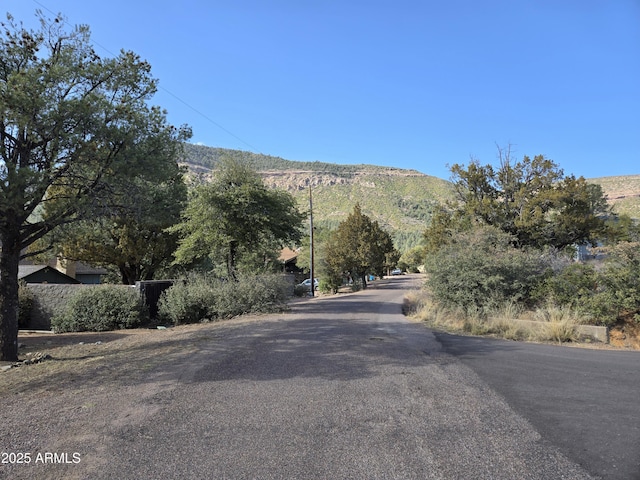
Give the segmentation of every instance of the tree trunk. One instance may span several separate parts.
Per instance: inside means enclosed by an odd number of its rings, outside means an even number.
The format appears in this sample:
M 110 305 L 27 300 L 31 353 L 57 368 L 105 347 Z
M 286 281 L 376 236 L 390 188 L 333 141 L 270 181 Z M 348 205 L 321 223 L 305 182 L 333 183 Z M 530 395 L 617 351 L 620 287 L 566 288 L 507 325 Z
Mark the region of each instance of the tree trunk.
M 124 263 L 118 265 L 121 277 L 122 284 L 127 285 L 135 285 L 136 281 L 142 280 L 141 269 L 139 265 L 128 263 Z
M 234 240 L 229 242 L 229 249 L 227 263 L 227 267 L 229 279 L 235 281 L 237 280 L 235 269 L 236 259 L 238 246 L 238 242 Z
M 19 308 L 18 285 L 18 268 L 20 253 L 19 235 L 3 232 L 0 237 L 2 244 L 0 254 L 0 361 L 18 361 L 18 314 Z

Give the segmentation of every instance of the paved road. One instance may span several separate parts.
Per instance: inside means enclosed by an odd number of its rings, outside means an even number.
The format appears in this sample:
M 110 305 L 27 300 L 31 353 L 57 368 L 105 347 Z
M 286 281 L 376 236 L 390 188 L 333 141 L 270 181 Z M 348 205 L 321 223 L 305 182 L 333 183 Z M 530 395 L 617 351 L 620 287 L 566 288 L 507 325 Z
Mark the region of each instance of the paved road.
M 216 341 L 204 345 L 180 379 L 178 387 L 162 390 L 146 401 L 159 412 L 140 425 L 127 425 L 109 442 L 108 451 L 117 462 L 105 465 L 101 473 L 106 478 L 157 478 L 464 479 L 521 479 L 592 478 L 513 409 L 469 368 L 444 351 L 429 330 L 405 320 L 401 314 L 402 296 L 412 279 L 405 277 L 387 281 L 384 286 L 341 298 L 312 300 L 298 304 L 290 315 L 264 322 L 220 328 Z
M 256 321 L 233 321 L 212 326 L 206 335 L 190 343 L 188 352 L 165 362 L 144 364 L 144 383 L 137 378 L 108 385 L 92 382 L 92 389 L 65 397 L 68 424 L 59 425 L 59 440 L 45 447 L 57 451 L 82 451 L 80 464 L 11 468 L 11 478 L 184 479 L 560 479 L 617 478 L 599 467 L 607 455 L 600 455 L 619 431 L 629 436 L 631 452 L 637 445 L 636 418 L 616 409 L 605 411 L 607 428 L 601 429 L 576 413 L 601 400 L 582 382 L 567 379 L 560 395 L 549 383 L 542 391 L 522 379 L 523 375 L 538 383 L 546 374 L 535 374 L 538 358 L 529 356 L 523 365 L 515 359 L 534 354 L 516 344 L 477 341 L 435 334 L 422 325 L 408 321 L 401 314 L 402 295 L 416 280 L 408 276 L 386 280 L 374 289 L 356 294 L 299 302 L 289 314 L 264 317 Z M 634 473 L 637 457 L 616 459 L 611 474 Z M 20 437 L 31 432 L 32 448 L 39 448 L 37 425 L 28 416 Z M 555 375 L 576 371 L 562 365 L 574 353 L 554 354 Z M 583 359 L 610 353 L 593 351 L 566 363 L 585 361 L 584 376 L 593 365 Z M 638 401 L 631 383 L 623 395 L 624 402 Z M 606 386 L 613 396 L 618 385 L 612 373 Z M 594 383 L 604 380 L 602 370 L 595 369 Z M 548 346 L 535 347 L 550 352 L 565 352 Z M 583 460 L 593 454 L 595 461 Z
M 437 333 L 436 337 L 446 352 L 453 355 L 471 368 L 495 391 L 504 397 L 512 408 L 527 419 L 541 434 L 544 438 L 560 448 L 568 457 L 582 465 L 591 473 L 609 479 L 640 479 L 640 352 L 603 351 L 548 345 L 539 345 L 483 338 L 465 337 Z

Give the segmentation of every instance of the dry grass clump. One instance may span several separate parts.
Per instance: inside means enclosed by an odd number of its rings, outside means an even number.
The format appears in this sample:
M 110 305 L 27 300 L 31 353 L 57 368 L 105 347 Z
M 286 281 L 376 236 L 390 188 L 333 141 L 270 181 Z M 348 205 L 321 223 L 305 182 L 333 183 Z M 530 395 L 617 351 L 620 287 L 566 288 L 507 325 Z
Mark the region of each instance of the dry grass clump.
M 508 302 L 500 308 L 491 312 L 488 321 L 490 332 L 506 339 L 515 340 L 530 340 L 532 336 L 532 330 L 513 320 L 523 316 L 523 308 L 519 305 L 513 302 Z
M 443 328 L 461 332 L 464 331 L 464 325 L 465 321 L 463 315 L 456 315 L 442 307 L 432 300 L 425 290 L 416 290 L 408 294 L 405 298 L 405 314 L 419 321 L 423 321 L 433 327 L 438 328 Z
M 491 333 L 490 325 L 482 311 L 478 309 L 470 309 L 465 312 L 459 312 L 464 320 L 464 332 L 474 335 L 483 335 Z
M 571 342 L 575 342 L 578 338 L 578 336 L 575 323 L 569 320 L 562 320 L 564 321 L 552 322 L 549 323 L 546 330 L 547 336 L 546 340 L 549 340 L 560 343 Z
M 577 312 L 569 307 L 563 307 L 549 306 L 551 307 L 540 308 L 535 311 L 534 318 L 539 321 L 544 322 L 546 327 L 541 330 L 541 336 L 540 340 L 554 341 L 560 343 L 577 341 L 578 337 L 577 327 L 580 323 L 580 317 Z
M 513 318 L 501 317 L 491 317 L 488 321 L 489 328 L 491 333 L 506 339 L 513 340 L 530 340 L 532 337 L 532 333 L 531 329 L 513 321 Z
M 579 336 L 577 330 L 580 318 L 576 311 L 568 307 L 550 307 L 538 309 L 534 312 L 524 311 L 522 307 L 512 302 L 507 303 L 500 308 L 489 311 L 484 311 L 480 309 L 454 310 L 444 308 L 431 299 L 426 290 L 411 292 L 405 299 L 405 313 L 418 320 L 423 321 L 433 328 L 438 328 L 449 331 L 474 335 L 492 335 L 511 340 L 538 341 L 551 341 L 560 343 L 577 341 Z M 531 320 L 522 320 L 523 317 L 533 318 Z

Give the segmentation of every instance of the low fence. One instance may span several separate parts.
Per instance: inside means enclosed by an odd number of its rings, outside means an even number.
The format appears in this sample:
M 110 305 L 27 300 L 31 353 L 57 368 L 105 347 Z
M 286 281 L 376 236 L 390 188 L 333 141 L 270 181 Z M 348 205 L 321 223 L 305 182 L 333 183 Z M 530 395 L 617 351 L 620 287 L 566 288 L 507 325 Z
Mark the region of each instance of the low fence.
M 51 318 L 63 310 L 67 303 L 78 290 L 86 288 L 95 288 L 96 285 L 74 284 L 34 284 L 27 285 L 34 297 L 27 329 L 34 330 L 51 330 Z
M 35 283 L 26 285 L 33 294 L 33 304 L 31 308 L 29 321 L 25 328 L 29 330 L 51 330 L 51 319 L 57 314 L 62 312 L 69 301 L 80 289 L 95 288 L 100 285 L 94 284 L 40 284 Z M 161 280 L 159 281 L 149 281 L 137 282 L 135 286 L 140 292 L 150 312 L 151 320 L 156 319 L 158 310 L 158 303 L 161 293 L 173 284 L 174 280 Z M 122 285 L 122 289 L 128 289 L 132 286 Z
M 68 302 L 79 289 L 94 288 L 100 286 L 95 284 L 33 284 L 26 285 L 34 296 L 34 301 L 31 309 L 29 321 L 25 328 L 29 330 L 50 330 L 52 318 L 64 309 Z M 140 292 L 145 303 L 149 309 L 150 316 L 152 321 L 157 319 L 158 309 L 158 303 L 162 293 L 174 284 L 177 280 L 153 280 L 136 282 L 135 286 Z M 284 276 L 290 282 L 292 295 L 295 282 L 294 276 L 288 274 Z M 132 287 L 128 285 L 121 285 L 124 290 Z

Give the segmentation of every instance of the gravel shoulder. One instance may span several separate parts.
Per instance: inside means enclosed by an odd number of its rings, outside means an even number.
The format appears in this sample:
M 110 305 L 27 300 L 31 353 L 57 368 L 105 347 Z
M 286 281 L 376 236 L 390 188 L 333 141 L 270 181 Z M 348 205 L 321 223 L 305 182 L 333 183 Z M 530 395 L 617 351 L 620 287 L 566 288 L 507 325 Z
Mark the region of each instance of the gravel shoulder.
M 278 315 L 246 316 L 222 322 L 180 326 L 163 329 L 136 329 L 105 332 L 89 332 L 57 334 L 40 332 L 21 332 L 18 339 L 20 361 L 42 353 L 52 357 L 40 363 L 15 367 L 1 374 L 0 397 L 27 392 L 36 395 L 50 390 L 63 391 L 77 387 L 80 380 L 93 378 L 98 372 L 102 383 L 117 382 L 126 376 L 137 377 L 143 371 L 163 365 L 172 365 L 178 358 L 187 357 L 196 350 L 198 344 L 215 338 L 215 331 L 222 327 L 260 321 Z M 6 367 L 12 362 L 3 362 Z
M 265 320 L 268 316 L 248 316 L 226 322 L 180 326 L 163 330 L 140 329 L 114 332 L 57 334 L 31 333 L 19 335 L 21 360 L 39 352 L 49 354 L 51 358 L 35 364 L 15 367 L 0 374 L 0 400 L 4 416 L 0 433 L 0 448 L 6 462 L 0 464 L 0 478 L 46 478 L 51 479 L 100 478 L 100 471 L 110 460 L 104 445 L 105 436 L 117 435 L 121 429 L 128 428 L 158 413 L 158 409 L 143 404 L 159 392 L 175 389 L 191 366 L 190 361 L 203 345 L 217 340 L 219 330 Z M 30 455 L 29 463 L 17 464 L 6 454 Z M 78 458 L 82 468 L 73 463 Z

